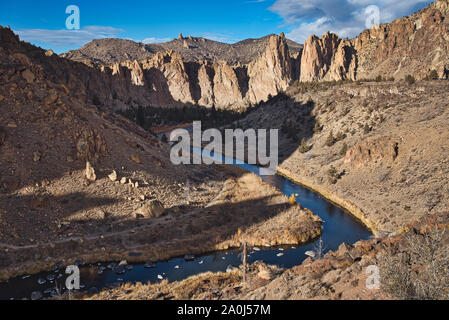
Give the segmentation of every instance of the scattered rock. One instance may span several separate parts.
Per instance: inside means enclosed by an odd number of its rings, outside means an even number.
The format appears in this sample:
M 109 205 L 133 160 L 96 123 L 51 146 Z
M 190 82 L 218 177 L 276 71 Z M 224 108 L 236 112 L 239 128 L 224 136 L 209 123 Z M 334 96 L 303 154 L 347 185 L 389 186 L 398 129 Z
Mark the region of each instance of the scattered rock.
M 119 264 L 119 267 L 121 265 L 125 266 L 128 265 L 127 261 L 126 260 L 122 260 Z
M 124 265 L 119 265 L 117 266 L 113 269 L 116 274 L 123 274 L 127 271 L 126 270 Z
M 27 70 L 24 70 L 21 74 L 24 79 L 29 83 L 33 83 L 35 78 L 35 76 L 29 69 L 25 69 Z
M 142 164 L 142 161 L 139 155 L 132 155 L 131 157 L 130 155 L 130 160 L 137 164 Z
M 35 162 L 39 162 L 41 158 L 41 153 L 37 151 L 33 153 L 33 161 Z
M 86 171 L 85 169 L 86 178 L 90 181 L 94 181 L 96 180 L 96 176 L 95 171 L 90 162 L 88 160 L 86 163 Z
M 51 56 L 55 55 L 54 54 L 53 50 L 49 49 L 51 50 L 47 50 L 45 53 L 45 54 L 47 57 Z
M 120 181 L 121 184 L 126 184 L 127 182 L 127 178 L 125 177 L 123 177 Z
M 97 210 L 91 217 L 94 219 L 98 220 L 102 220 L 106 219 L 107 215 L 106 214 L 103 210 Z
M 165 209 L 160 201 L 156 200 L 148 200 L 137 212 L 148 218 L 157 218 L 163 215 L 165 211 Z
M 340 278 L 341 270 L 332 270 L 324 275 L 321 281 L 327 284 L 333 284 L 337 282 Z
M 226 270 L 227 273 L 233 272 L 239 270 L 238 268 L 232 265 L 229 265 Z
M 263 280 L 267 280 L 267 281 L 271 280 L 273 276 L 270 270 L 266 269 L 261 269 L 257 275 L 257 277 Z
M 43 298 L 43 294 L 42 293 L 38 291 L 33 291 L 35 292 L 32 292 L 31 296 L 31 300 L 39 300 Z
M 115 170 L 108 176 L 111 181 L 113 182 L 117 181 L 117 173 Z
M 190 254 L 188 254 L 184 256 L 184 260 L 187 261 L 193 261 L 195 258 L 195 256 Z
M 145 262 L 144 268 L 151 269 L 156 268 L 156 264 L 155 264 L 151 262 L 147 262 L 146 264 Z
M 56 277 L 54 274 L 50 274 L 46 276 L 46 279 L 51 282 L 52 281 L 54 281 Z
M 314 251 L 306 251 L 305 254 L 307 256 L 313 259 L 314 259 L 316 255 Z

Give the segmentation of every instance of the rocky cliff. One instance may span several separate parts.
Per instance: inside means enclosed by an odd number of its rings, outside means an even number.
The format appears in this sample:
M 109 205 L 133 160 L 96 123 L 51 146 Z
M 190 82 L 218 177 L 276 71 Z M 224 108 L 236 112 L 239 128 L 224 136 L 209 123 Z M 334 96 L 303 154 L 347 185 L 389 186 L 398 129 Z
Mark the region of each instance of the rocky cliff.
M 328 33 L 319 38 L 312 35 L 305 43 L 301 61 L 301 81 L 344 80 L 373 79 L 380 75 L 385 78 L 403 79 L 406 75 L 410 74 L 419 79 L 425 78 L 431 70 L 436 70 L 440 78 L 447 78 L 449 74 L 449 0 L 438 0 L 426 8 L 410 16 L 399 19 L 390 24 L 386 24 L 364 31 L 357 37 L 351 40 L 340 40 L 336 34 Z
M 152 58 L 140 61 L 130 61 L 118 62 L 108 66 L 99 66 L 100 70 L 105 74 L 115 76 L 117 82 L 122 83 L 128 92 L 130 84 L 140 91 L 140 95 L 134 95 L 135 102 L 142 105 L 150 105 L 162 107 L 175 107 L 187 104 L 198 105 L 210 108 L 239 109 L 268 99 L 270 95 L 274 96 L 287 88 L 295 77 L 294 72 L 297 68 L 298 54 L 294 55 L 289 52 L 286 37 L 282 33 L 281 36 L 271 35 L 265 49 L 259 56 L 247 64 L 238 63 L 234 65 L 222 60 L 218 61 L 201 60 L 195 61 L 185 61 L 180 53 L 171 50 L 166 52 L 159 52 Z M 126 96 L 125 92 L 119 86 L 116 90 L 115 98 Z M 114 101 L 117 107 L 119 102 Z
M 442 78 L 448 78 L 449 71 L 449 0 L 439 0 L 426 8 L 412 15 L 364 32 L 352 40 L 342 39 L 329 32 L 321 37 L 310 36 L 303 47 L 286 39 L 284 34 L 272 35 L 259 39 L 248 39 L 232 45 L 215 42 L 201 38 L 183 37 L 164 44 L 145 45 L 126 40 L 112 39 L 97 40 L 78 50 L 62 55 L 63 59 L 56 56 L 51 57 L 56 65 L 49 77 L 60 77 L 68 88 L 75 89 L 88 100 L 108 106 L 114 110 L 140 106 L 152 106 L 170 108 L 194 105 L 217 109 L 242 110 L 276 95 L 289 87 L 293 80 L 307 81 L 323 81 L 373 79 L 377 77 L 401 79 L 410 74 L 419 79 L 426 77 L 432 69 Z M 1 29 L 1 33 L 11 33 L 6 37 L 15 38 L 9 29 Z M 73 60 L 84 63 L 73 63 L 68 60 Z

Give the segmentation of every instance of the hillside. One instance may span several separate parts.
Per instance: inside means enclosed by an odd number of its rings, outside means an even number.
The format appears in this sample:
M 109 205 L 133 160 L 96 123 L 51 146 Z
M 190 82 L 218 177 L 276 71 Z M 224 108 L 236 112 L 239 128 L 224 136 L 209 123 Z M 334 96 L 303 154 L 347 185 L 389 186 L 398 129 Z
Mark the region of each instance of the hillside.
M 95 40 L 89 43 L 77 50 L 73 50 L 63 54 L 61 56 L 75 61 L 84 62 L 88 61 L 108 65 L 123 62 L 129 60 L 138 60 L 151 59 L 159 52 L 174 51 L 179 53 L 184 61 L 200 61 L 204 60 L 217 62 L 221 60 L 233 65 L 240 63 L 247 64 L 262 54 L 265 50 L 268 44 L 269 38 L 274 35 L 270 35 L 257 39 L 248 39 L 232 44 L 223 43 L 199 37 L 183 37 L 181 34 L 178 38 L 169 42 L 153 44 L 147 44 L 121 39 L 107 39 Z M 291 53 L 300 52 L 303 46 L 290 40 L 286 40 Z
M 58 262 L 68 265 L 81 260 L 92 262 L 117 260 L 140 261 L 155 261 L 185 254 L 196 254 L 240 245 L 241 236 L 258 245 L 268 242 L 279 243 L 302 243 L 318 236 L 321 231 L 321 223 L 313 214 L 289 203 L 288 198 L 253 175 L 237 170 L 206 166 L 176 166 L 171 163 L 169 146 L 160 142 L 156 137 L 114 112 L 107 106 L 93 103 L 88 97 L 94 94 L 86 79 L 95 79 L 95 86 L 104 86 L 110 78 L 99 71 L 78 63 L 67 60 L 20 41 L 10 29 L 0 28 L 0 183 L 0 279 L 51 269 Z M 138 256 L 131 255 L 137 250 L 144 252 Z M 242 210 L 227 210 L 237 206 Z

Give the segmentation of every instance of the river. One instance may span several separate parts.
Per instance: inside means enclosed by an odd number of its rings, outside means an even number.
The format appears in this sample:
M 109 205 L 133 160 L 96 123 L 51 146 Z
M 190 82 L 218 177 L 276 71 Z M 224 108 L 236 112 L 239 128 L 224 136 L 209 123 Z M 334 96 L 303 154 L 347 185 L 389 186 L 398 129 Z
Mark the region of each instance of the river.
M 241 265 L 241 258 L 238 251 L 233 250 L 218 252 L 196 257 L 191 261 L 186 261 L 181 257 L 159 262 L 150 268 L 144 264 L 126 266 L 124 274 L 118 274 L 109 267 L 114 267 L 108 263 L 100 263 L 92 265 L 80 265 L 81 290 L 93 292 L 109 287 L 116 286 L 126 282 L 140 282 L 144 283 L 161 281 L 161 278 L 171 281 L 181 280 L 193 275 L 209 271 L 216 272 L 225 271 L 229 265 L 237 266 Z M 323 227 L 322 242 L 325 252 L 336 249 L 343 243 L 352 244 L 360 240 L 368 239 L 373 236 L 365 226 L 348 212 L 323 198 L 318 194 L 281 176 L 276 175 L 272 176 L 262 176 L 263 180 L 272 185 L 289 197 L 294 194 L 298 203 L 303 207 L 310 210 L 324 221 Z M 64 292 L 66 276 L 64 272 L 66 268 L 62 267 L 51 272 L 44 272 L 39 274 L 22 276 L 0 283 L 0 300 L 30 298 L 32 292 L 39 291 L 46 297 L 58 294 L 56 288 Z M 294 246 L 271 247 L 249 248 L 248 264 L 258 260 L 282 267 L 289 268 L 301 264 L 306 257 L 305 252 L 316 248 L 318 240 L 313 243 L 298 247 Z M 259 175 L 259 167 L 246 164 L 238 164 L 234 161 L 234 164 Z

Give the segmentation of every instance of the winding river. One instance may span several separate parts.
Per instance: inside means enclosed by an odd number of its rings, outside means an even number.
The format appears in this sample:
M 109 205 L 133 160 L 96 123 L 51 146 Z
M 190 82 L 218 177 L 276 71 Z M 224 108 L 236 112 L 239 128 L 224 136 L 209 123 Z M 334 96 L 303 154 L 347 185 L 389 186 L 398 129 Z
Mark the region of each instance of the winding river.
M 153 265 L 138 264 L 122 268 L 123 273 L 119 274 L 112 270 L 114 263 L 100 263 L 92 265 L 80 265 L 81 289 L 92 293 L 102 289 L 119 285 L 125 282 L 140 282 L 144 283 L 161 281 L 161 278 L 171 281 L 181 280 L 193 275 L 209 271 L 215 272 L 226 271 L 229 265 L 238 266 L 242 263 L 238 250 L 212 253 L 204 256 L 199 256 L 189 262 L 181 258 L 174 258 L 168 261 L 159 262 Z M 336 205 L 328 201 L 316 193 L 283 177 L 276 175 L 274 176 L 262 176 L 263 180 L 274 186 L 288 196 L 295 194 L 297 202 L 317 215 L 324 221 L 322 238 L 324 251 L 335 250 L 344 242 L 352 244 L 360 240 L 368 239 L 373 236 L 366 227 L 349 213 Z M 0 300 L 30 298 L 33 292 L 40 292 L 45 297 L 57 295 L 56 287 L 60 292 L 64 292 L 65 277 L 65 267 L 50 272 L 45 272 L 34 275 L 25 275 L 0 283 Z M 258 260 L 288 268 L 301 264 L 306 257 L 305 252 L 316 248 L 317 242 L 298 247 L 290 246 L 250 248 L 248 259 L 248 264 Z M 233 163 L 252 173 L 259 174 L 259 167 L 246 164 L 239 164 Z

